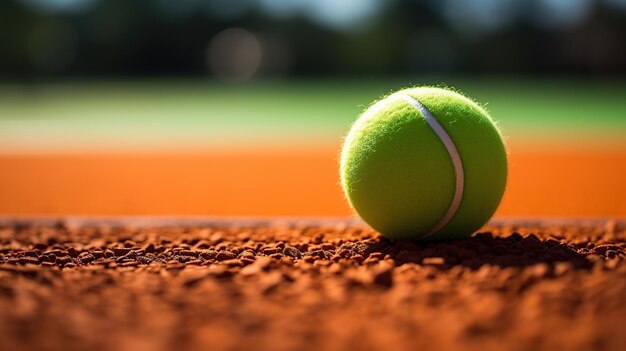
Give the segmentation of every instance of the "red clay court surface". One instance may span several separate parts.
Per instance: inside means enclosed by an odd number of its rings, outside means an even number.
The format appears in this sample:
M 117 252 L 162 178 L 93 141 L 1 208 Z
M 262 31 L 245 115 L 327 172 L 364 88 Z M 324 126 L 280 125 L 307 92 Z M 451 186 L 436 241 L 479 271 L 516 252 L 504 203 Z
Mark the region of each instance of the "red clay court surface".
M 502 350 L 624 350 L 626 340 L 626 204 L 626 147 L 544 146 L 529 144 L 510 148 L 508 188 L 495 220 L 468 239 L 445 243 L 389 242 L 356 220 L 276 221 L 274 216 L 352 217 L 338 184 L 337 147 L 318 147 L 307 150 L 259 150 L 106 154 L 0 154 L 0 236 L 0 350 L 246 350 L 449 350 L 453 349 Z M 31 219 L 17 215 L 171 215 L 254 216 L 265 220 L 191 220 L 95 218 Z M 613 220 L 524 220 L 502 219 L 511 216 L 595 216 L 621 218 Z
M 623 350 L 626 343 L 626 224 L 623 220 L 555 221 L 498 220 L 493 222 L 468 239 L 444 243 L 389 242 L 357 221 L 218 221 L 197 219 L 188 221 L 95 219 L 37 220 L 3 218 L 0 224 L 0 350 L 305 350 L 527 350 Z
M 336 145 L 302 150 L 295 149 L 223 151 L 122 154 L 37 154 L 0 155 L 0 214 L 97 215 L 154 215 L 321 216 L 344 217 L 352 215 L 338 184 L 338 149 Z M 516 216 L 626 216 L 626 186 L 624 182 L 626 171 L 626 146 L 619 144 L 611 147 L 596 145 L 540 145 L 529 142 L 509 147 L 509 175 L 506 193 L 497 215 Z

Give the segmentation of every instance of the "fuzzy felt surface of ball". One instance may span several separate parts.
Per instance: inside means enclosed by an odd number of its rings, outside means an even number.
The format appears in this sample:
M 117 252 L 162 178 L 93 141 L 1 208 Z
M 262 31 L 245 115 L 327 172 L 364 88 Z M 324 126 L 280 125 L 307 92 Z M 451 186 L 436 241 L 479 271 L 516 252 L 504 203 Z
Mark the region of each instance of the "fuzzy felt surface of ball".
M 417 87 L 398 91 L 372 104 L 354 123 L 343 144 L 340 163 L 341 184 L 350 205 L 363 220 L 386 237 L 392 239 L 447 240 L 467 237 L 486 223 L 496 210 L 503 196 L 507 175 L 507 158 L 505 146 L 498 128 L 485 109 L 466 96 L 448 89 L 432 87 Z

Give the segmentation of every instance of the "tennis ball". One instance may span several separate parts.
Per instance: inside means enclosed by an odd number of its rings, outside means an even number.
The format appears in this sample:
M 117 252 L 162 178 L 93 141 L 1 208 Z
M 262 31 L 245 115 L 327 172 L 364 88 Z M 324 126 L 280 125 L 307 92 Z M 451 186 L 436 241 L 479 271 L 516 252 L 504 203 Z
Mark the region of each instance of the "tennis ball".
M 385 237 L 392 239 L 446 240 L 466 237 L 483 226 L 494 213 L 501 200 L 505 188 L 507 173 L 507 160 L 505 147 L 500 132 L 487 112 L 471 99 L 451 90 L 432 87 L 417 87 L 398 91 L 374 103 L 354 123 L 345 140 L 342 150 L 340 165 L 342 187 L 351 206 L 363 220 Z

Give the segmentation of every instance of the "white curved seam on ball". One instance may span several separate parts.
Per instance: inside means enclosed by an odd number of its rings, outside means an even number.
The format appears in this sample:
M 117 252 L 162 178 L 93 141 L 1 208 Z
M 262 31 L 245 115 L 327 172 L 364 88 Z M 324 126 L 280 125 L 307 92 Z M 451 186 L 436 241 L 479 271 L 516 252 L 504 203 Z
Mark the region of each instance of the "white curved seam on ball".
M 402 98 L 419 111 L 421 112 L 428 124 L 444 145 L 453 163 L 455 175 L 455 192 L 451 203 L 445 214 L 429 229 L 422 234 L 421 238 L 427 237 L 435 233 L 447 225 L 456 213 L 460 205 L 464 189 L 464 172 L 462 162 L 456 146 L 448 134 L 436 118 L 432 115 L 430 111 L 417 100 L 409 95 L 399 94 Z

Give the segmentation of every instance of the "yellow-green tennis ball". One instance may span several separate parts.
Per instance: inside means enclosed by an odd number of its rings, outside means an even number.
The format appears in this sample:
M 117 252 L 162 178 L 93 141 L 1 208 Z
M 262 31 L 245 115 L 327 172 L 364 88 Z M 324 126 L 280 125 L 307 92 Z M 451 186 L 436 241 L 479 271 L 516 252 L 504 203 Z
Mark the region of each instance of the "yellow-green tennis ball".
M 417 87 L 396 92 L 371 105 L 355 122 L 345 140 L 342 151 L 340 166 L 342 187 L 351 206 L 363 220 L 387 238 L 400 239 L 446 240 L 468 236 L 486 223 L 499 205 L 505 188 L 507 173 L 506 151 L 500 134 L 494 122 L 485 110 L 469 98 L 448 89 L 428 87 Z

